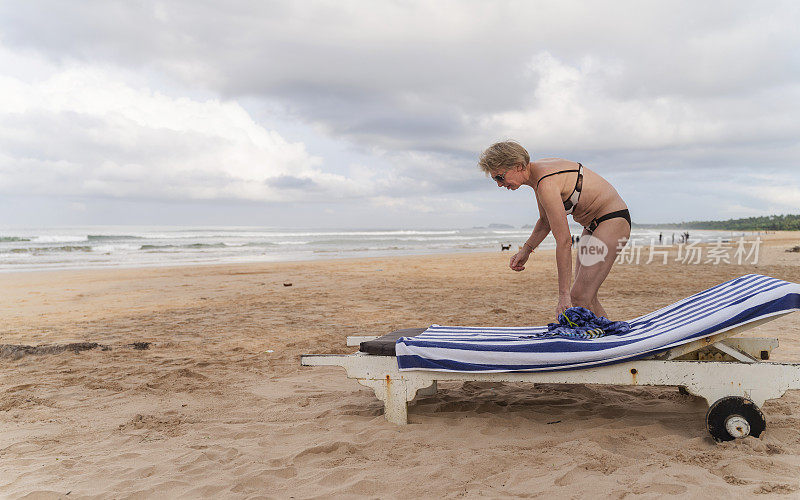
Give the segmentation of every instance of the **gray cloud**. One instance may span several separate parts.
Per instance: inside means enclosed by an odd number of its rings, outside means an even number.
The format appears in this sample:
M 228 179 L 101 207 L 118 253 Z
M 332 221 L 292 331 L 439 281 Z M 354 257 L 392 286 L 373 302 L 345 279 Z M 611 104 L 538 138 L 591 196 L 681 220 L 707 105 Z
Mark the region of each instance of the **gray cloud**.
M 266 179 L 264 182 L 270 187 L 280 189 L 297 189 L 310 190 L 319 189 L 319 187 L 312 179 L 306 178 L 302 178 L 289 175 L 284 175 Z
M 798 7 L 790 1 L 759 5 L 743 2 L 589 2 L 397 3 L 353 2 L 236 2 L 223 6 L 210 2 L 95 2 L 71 4 L 60 2 L 29 2 L 4 6 L 2 31 L 5 42 L 42 51 L 57 59 L 70 58 L 138 66 L 166 73 L 185 84 L 210 89 L 228 97 L 255 96 L 278 100 L 301 119 L 324 125 L 332 134 L 392 149 L 472 151 L 497 129 L 480 125 L 482 117 L 534 107 L 542 97 L 534 95 L 545 67 L 534 58 L 544 51 L 568 68 L 594 63 L 592 88 L 596 98 L 652 106 L 655 98 L 673 98 L 672 108 L 687 107 L 697 112 L 695 119 L 706 125 L 731 125 L 726 98 L 753 99 L 763 90 L 797 84 L 800 68 L 796 55 Z M 676 126 L 689 117 L 678 115 Z

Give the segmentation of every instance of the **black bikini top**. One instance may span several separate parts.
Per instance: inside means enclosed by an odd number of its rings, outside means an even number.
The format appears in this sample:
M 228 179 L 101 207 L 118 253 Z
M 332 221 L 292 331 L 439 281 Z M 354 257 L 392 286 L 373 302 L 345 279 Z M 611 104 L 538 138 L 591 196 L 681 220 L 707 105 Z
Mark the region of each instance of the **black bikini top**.
M 567 199 L 568 200 L 563 201 L 565 211 L 568 215 L 573 212 L 580 198 L 583 181 L 583 166 L 578 162 L 579 169 L 563 170 L 545 175 L 537 181 L 537 190 L 541 180 L 547 177 L 563 173 L 573 172 L 577 172 L 578 174 L 575 186 L 573 191 Z

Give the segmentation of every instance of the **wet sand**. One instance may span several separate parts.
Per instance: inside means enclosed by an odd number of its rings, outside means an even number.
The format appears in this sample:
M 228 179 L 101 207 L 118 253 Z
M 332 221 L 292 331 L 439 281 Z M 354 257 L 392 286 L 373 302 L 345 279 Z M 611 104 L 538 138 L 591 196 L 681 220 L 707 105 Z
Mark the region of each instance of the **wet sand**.
M 0 274 L 0 343 L 26 345 L 96 342 L 106 349 L 0 356 L 0 496 L 33 498 L 360 497 L 608 496 L 613 497 L 712 496 L 743 498 L 759 493 L 800 496 L 800 390 L 763 405 L 769 427 L 762 437 L 715 445 L 704 427 L 705 401 L 670 388 L 468 383 L 441 383 L 437 395 L 422 398 L 410 407 L 408 426 L 387 424 L 372 391 L 347 378 L 340 368 L 301 368 L 298 357 L 305 353 L 346 353 L 345 336 L 383 334 L 394 329 L 439 324 L 519 326 L 552 322 L 556 299 L 556 271 L 552 251 L 537 252 L 523 274 L 508 270 L 509 252 L 218 266 L 13 273 Z M 600 298 L 612 318 L 627 320 L 739 275 L 756 272 L 800 283 L 800 254 L 783 251 L 800 243 L 800 233 L 766 234 L 758 265 L 617 264 L 601 290 Z M 777 336 L 781 343 L 772 360 L 800 362 L 800 314 L 791 314 L 750 332 L 751 336 Z M 134 349 L 133 342 L 150 342 L 148 349 Z

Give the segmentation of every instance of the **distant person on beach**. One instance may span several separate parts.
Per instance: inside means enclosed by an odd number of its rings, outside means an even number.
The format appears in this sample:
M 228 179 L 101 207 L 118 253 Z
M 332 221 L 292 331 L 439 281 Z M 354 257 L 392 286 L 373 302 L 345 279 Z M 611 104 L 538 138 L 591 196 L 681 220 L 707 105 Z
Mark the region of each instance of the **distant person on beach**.
M 551 231 L 556 241 L 556 262 L 558 274 L 558 300 L 556 308 L 557 315 L 570 307 L 577 306 L 585 307 L 599 316 L 608 316 L 597 297 L 598 290 L 609 273 L 618 254 L 628 241 L 631 229 L 630 216 L 627 206 L 613 186 L 598 174 L 576 162 L 557 158 L 547 158 L 531 162 L 528 152 L 518 143 L 509 141 L 493 144 L 480 155 L 479 167 L 494 179 L 499 187 L 515 190 L 524 185 L 533 188 L 538 207 L 539 216 L 532 233 L 519 252 L 512 257 L 509 265 L 513 271 L 522 271 L 530 255 Z M 567 214 L 584 227 L 575 264 L 574 283 L 572 283 L 571 238 Z

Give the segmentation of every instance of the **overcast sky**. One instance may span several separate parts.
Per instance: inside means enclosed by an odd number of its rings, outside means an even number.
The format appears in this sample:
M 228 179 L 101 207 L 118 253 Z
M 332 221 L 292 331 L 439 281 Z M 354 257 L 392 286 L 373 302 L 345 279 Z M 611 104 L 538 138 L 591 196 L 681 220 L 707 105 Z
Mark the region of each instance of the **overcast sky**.
M 246 225 L 325 227 L 468 227 L 497 221 L 517 225 L 535 222 L 537 215 L 533 191 L 498 189 L 475 165 L 481 150 L 497 140 L 517 139 L 537 158 L 556 156 L 582 162 L 611 181 L 628 204 L 635 222 L 663 222 L 800 212 L 800 2 L 622 1 L 478 2 L 280 1 L 36 1 L 0 2 L 0 225 L 121 224 Z

